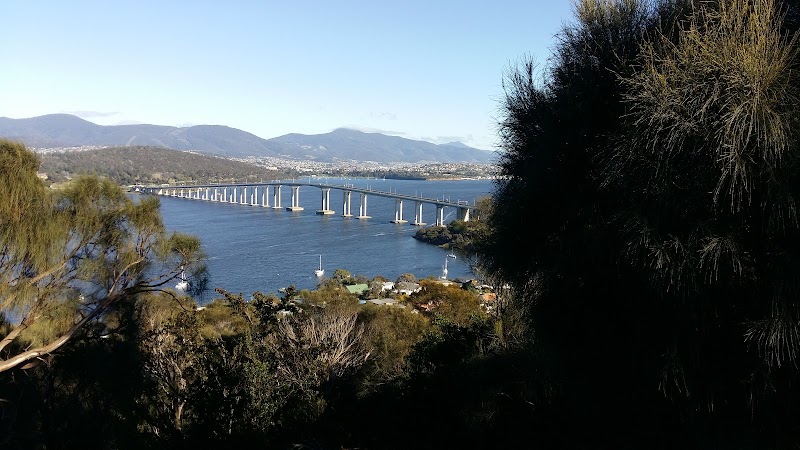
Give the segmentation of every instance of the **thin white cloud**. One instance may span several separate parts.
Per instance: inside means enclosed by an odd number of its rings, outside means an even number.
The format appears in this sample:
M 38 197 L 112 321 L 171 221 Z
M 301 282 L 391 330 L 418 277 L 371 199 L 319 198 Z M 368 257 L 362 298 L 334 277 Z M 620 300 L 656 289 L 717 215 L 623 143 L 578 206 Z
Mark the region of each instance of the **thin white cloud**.
M 91 111 L 81 110 L 75 111 L 62 111 L 62 113 L 74 115 L 86 119 L 91 118 L 106 117 L 110 117 L 118 114 L 118 112 Z
M 339 128 L 344 128 L 351 129 L 367 133 L 379 133 L 389 135 L 401 136 L 405 136 L 407 133 L 400 131 L 395 131 L 382 129 L 371 127 L 367 127 L 356 125 L 345 125 Z
M 392 121 L 397 120 L 397 115 L 396 113 L 386 112 L 370 112 L 368 117 L 375 119 L 387 120 L 391 120 Z

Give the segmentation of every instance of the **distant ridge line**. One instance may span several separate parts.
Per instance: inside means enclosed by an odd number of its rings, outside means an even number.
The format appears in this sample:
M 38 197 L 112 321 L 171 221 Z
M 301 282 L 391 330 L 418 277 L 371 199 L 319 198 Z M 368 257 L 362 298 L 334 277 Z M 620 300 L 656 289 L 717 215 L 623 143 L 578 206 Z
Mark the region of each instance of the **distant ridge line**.
M 189 127 L 178 127 L 144 124 L 102 126 L 69 114 L 51 114 L 42 116 L 20 119 L 0 117 L 0 137 L 18 140 L 31 147 L 41 148 L 93 146 L 157 146 L 180 150 L 194 150 L 204 153 L 227 157 L 282 157 L 323 162 L 334 162 L 343 160 L 370 161 L 385 163 L 451 162 L 456 163 L 493 163 L 496 157 L 494 152 L 476 149 L 459 142 L 438 145 L 429 142 L 375 133 L 369 133 L 347 128 L 340 128 L 328 133 L 313 135 L 306 135 L 294 133 L 269 139 L 264 139 L 242 130 L 222 125 L 197 125 Z

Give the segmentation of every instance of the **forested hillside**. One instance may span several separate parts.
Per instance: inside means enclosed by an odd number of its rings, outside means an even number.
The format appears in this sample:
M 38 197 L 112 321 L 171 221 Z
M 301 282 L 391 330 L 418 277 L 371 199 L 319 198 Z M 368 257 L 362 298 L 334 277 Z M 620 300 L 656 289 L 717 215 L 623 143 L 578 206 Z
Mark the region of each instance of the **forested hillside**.
M 52 181 L 62 181 L 81 174 L 96 174 L 106 176 L 121 184 L 156 184 L 174 182 L 203 181 L 219 181 L 275 179 L 282 178 L 281 174 L 246 163 L 218 157 L 155 147 L 117 147 L 75 152 L 40 154 L 41 164 L 40 171 L 46 173 Z

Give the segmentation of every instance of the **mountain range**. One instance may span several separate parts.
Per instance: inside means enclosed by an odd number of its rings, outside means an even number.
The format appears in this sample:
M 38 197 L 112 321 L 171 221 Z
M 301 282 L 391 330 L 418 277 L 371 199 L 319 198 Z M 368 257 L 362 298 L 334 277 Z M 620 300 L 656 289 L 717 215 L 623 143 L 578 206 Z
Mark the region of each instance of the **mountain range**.
M 488 163 L 496 160 L 493 152 L 476 149 L 459 142 L 439 144 L 376 133 L 367 133 L 351 129 L 341 128 L 328 133 L 315 135 L 290 134 L 270 139 L 264 139 L 239 129 L 217 125 L 200 125 L 188 127 L 175 127 L 144 124 L 101 126 L 69 114 L 52 114 L 32 118 L 16 119 L 0 117 L 0 136 L 21 141 L 30 147 L 37 148 L 88 146 L 114 146 L 127 145 L 155 146 L 181 150 L 194 150 L 199 152 L 227 157 L 277 157 L 328 162 L 347 160 L 383 162 L 457 162 Z

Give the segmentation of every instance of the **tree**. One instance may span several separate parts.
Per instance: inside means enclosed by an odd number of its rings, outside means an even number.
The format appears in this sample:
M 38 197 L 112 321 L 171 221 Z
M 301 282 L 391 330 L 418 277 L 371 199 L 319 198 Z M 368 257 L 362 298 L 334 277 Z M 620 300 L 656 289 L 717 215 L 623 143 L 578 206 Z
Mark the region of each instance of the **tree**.
M 791 380 L 796 379 L 800 329 L 800 308 L 797 270 L 800 266 L 797 244 L 800 234 L 797 217 L 800 160 L 797 156 L 800 88 L 798 34 L 786 29 L 783 19 L 786 5 L 773 0 L 730 1 L 696 4 L 674 34 L 660 33 L 643 45 L 637 71 L 622 79 L 626 92 L 624 99 L 630 113 L 624 140 L 608 163 L 606 184 L 628 194 L 620 206 L 619 222 L 625 259 L 656 298 L 671 306 L 672 325 L 666 327 L 659 370 L 664 394 L 691 409 L 698 409 L 710 415 L 726 402 L 725 412 L 740 420 L 749 414 L 756 423 L 775 424 L 797 421 L 787 406 L 798 398 Z
M 138 334 L 136 338 L 142 360 L 142 371 L 146 381 L 146 388 L 141 403 L 149 405 L 151 410 L 147 421 L 149 430 L 157 436 L 180 435 L 184 428 L 185 412 L 190 409 L 187 405 L 194 396 L 201 390 L 207 367 L 198 317 L 192 302 L 185 301 L 170 308 L 163 308 L 164 299 L 150 298 L 137 304 L 138 326 Z
M 796 356 L 800 350 L 797 292 L 798 190 L 797 126 L 798 118 L 797 40 L 780 13 L 787 7 L 772 0 L 700 2 L 681 1 L 585 0 L 576 3 L 577 20 L 560 33 L 550 65 L 540 79 L 530 59 L 506 74 L 500 134 L 504 154 L 490 223 L 492 228 L 481 262 L 518 296 L 512 304 L 525 312 L 538 356 L 547 363 L 563 392 L 560 409 L 564 423 L 591 425 L 605 439 L 612 422 L 627 423 L 626 445 L 652 446 L 652 436 L 670 434 L 675 445 L 703 446 L 787 446 L 792 442 L 760 439 L 795 439 L 785 433 L 798 419 L 790 405 L 796 402 Z
M 81 332 L 104 334 L 111 331 L 100 322 L 104 314 L 122 302 L 133 299 L 141 293 L 161 290 L 177 277 L 181 267 L 191 267 L 200 255 L 199 239 L 181 234 L 166 235 L 159 211 L 158 198 L 143 198 L 137 203 L 128 198 L 120 188 L 109 181 L 91 177 L 77 178 L 61 191 L 48 190 L 37 176 L 38 163 L 35 155 L 21 144 L 0 139 L 0 317 L 4 323 L 0 351 L 0 373 L 53 353 Z
M 396 283 L 406 282 L 415 283 L 417 280 L 415 276 L 413 274 L 409 273 L 404 273 L 400 275 L 399 275 L 396 281 Z
M 333 274 L 330 280 L 340 285 L 346 284 L 350 282 L 352 277 L 351 273 L 345 269 L 336 269 Z
M 457 324 L 464 324 L 470 321 L 473 316 L 485 316 L 481 310 L 477 294 L 470 292 L 459 287 L 447 286 L 435 281 L 421 281 L 422 290 L 409 296 L 409 302 L 416 307 L 423 305 L 431 305 L 433 314 L 443 317 Z

